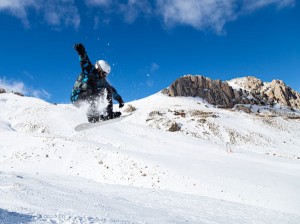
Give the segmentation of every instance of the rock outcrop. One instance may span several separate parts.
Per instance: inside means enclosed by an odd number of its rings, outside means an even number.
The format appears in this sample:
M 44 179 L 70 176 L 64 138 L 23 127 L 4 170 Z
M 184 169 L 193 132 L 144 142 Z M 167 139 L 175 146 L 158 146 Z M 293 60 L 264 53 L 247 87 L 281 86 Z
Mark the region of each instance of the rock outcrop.
M 25 95 L 19 92 L 13 92 L 14 94 L 22 97 Z
M 0 89 L 0 94 L 5 93 L 6 93 L 5 89 L 1 88 Z
M 186 75 L 174 81 L 168 89 L 163 90 L 163 93 L 172 97 L 176 96 L 197 97 L 203 98 L 204 100 L 213 105 L 224 108 L 231 108 L 237 104 L 241 104 L 264 105 L 268 104 L 273 105 L 276 103 L 296 108 L 300 108 L 300 95 L 289 87 L 283 82 L 279 80 L 274 80 L 270 83 L 264 83 L 259 79 L 250 76 L 234 80 L 227 82 L 219 80 L 215 80 L 199 75 L 194 76 L 190 75 Z
M 173 97 L 176 96 L 185 96 L 200 97 L 204 99 L 209 103 L 213 105 L 217 105 L 220 107 L 228 108 L 232 108 L 236 104 L 250 104 L 250 99 L 243 97 L 244 93 L 242 90 L 238 91 L 234 89 L 227 83 L 220 80 L 213 80 L 209 78 L 202 76 L 195 76 L 187 75 L 175 80 L 168 89 L 163 92 Z
M 22 96 L 22 97 L 25 95 L 19 92 L 16 92 L 12 91 L 11 93 L 18 95 L 18 96 Z M 7 93 L 8 93 L 5 89 L 0 87 L 0 94 Z
M 239 86 L 243 89 L 258 97 L 267 103 L 272 105 L 277 103 L 285 106 L 289 106 L 295 108 L 300 108 L 300 94 L 298 93 L 288 86 L 281 80 L 274 80 L 271 82 L 262 82 L 261 80 L 251 76 L 247 76 L 249 77 L 239 78 L 228 82 L 234 86 Z
M 262 90 L 262 94 L 263 94 L 268 96 L 270 102 L 277 103 L 287 106 L 293 107 L 296 108 L 300 108 L 300 94 L 295 91 L 286 85 L 283 81 L 279 80 L 273 80 L 271 83 L 267 84 L 265 88 Z

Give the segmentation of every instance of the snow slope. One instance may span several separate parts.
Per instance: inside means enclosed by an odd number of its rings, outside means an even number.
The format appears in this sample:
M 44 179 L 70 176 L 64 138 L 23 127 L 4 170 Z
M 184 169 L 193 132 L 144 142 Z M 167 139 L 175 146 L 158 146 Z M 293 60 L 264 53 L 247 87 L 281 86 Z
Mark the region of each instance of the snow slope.
M 85 113 L 86 107 L 76 108 L 71 105 L 54 105 L 35 98 L 21 97 L 11 94 L 0 94 L 0 223 L 300 223 L 300 142 L 299 137 L 300 131 L 299 120 L 287 118 L 292 115 L 296 118 L 300 113 L 281 110 L 283 116 L 274 116 L 278 111 L 271 111 L 267 108 L 260 108 L 260 113 L 247 114 L 239 111 L 217 109 L 197 98 L 171 98 L 158 94 L 129 103 L 138 109 L 130 116 L 119 122 L 80 132 L 74 130 L 75 126 L 86 121 Z M 167 131 L 175 123 L 181 128 L 176 132 Z M 226 152 L 226 147 L 232 149 L 233 153 Z

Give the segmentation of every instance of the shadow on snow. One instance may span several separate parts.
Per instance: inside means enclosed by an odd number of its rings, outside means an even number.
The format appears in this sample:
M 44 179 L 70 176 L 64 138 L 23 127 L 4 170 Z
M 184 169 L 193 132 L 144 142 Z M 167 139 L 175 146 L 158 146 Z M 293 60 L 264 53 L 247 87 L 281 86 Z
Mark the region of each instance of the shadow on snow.
M 32 222 L 35 217 L 30 215 L 22 214 L 14 212 L 10 212 L 6 210 L 4 210 L 0 208 L 0 223 L 3 224 L 22 224 L 20 223 L 24 224 Z

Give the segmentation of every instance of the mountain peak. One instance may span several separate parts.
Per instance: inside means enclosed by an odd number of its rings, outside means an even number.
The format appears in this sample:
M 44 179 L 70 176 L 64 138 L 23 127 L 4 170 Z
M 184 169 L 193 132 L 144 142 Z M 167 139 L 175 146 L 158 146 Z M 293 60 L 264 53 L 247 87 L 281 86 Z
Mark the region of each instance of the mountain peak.
M 269 83 L 263 81 L 253 76 L 249 76 L 233 79 L 229 81 L 213 80 L 207 77 L 200 75 L 186 75 L 179 78 L 172 83 L 169 88 L 163 91 L 164 94 L 174 97 L 175 96 L 184 96 L 199 97 L 204 99 L 210 104 L 225 108 L 231 108 L 237 104 L 266 105 L 271 105 L 278 104 L 295 108 L 300 108 L 300 94 L 289 87 L 281 80 L 274 80 Z

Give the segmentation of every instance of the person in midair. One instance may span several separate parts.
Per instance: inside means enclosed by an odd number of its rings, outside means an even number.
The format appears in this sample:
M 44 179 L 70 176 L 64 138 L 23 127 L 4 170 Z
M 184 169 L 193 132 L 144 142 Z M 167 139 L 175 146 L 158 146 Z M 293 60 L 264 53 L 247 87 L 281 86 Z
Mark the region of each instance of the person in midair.
M 99 60 L 93 65 L 90 61 L 84 47 L 80 42 L 73 47 L 77 52 L 79 56 L 81 71 L 74 85 L 71 95 L 71 102 L 77 106 L 79 106 L 82 101 L 88 102 L 90 105 L 87 114 L 88 121 L 92 123 L 97 122 L 100 120 L 106 120 L 115 118 L 120 116 L 122 112 L 113 112 L 113 99 L 119 102 L 119 108 L 124 107 L 124 102 L 122 98 L 118 93 L 115 88 L 108 83 L 106 79 L 107 75 L 111 72 L 111 68 L 109 64 L 103 60 Z M 107 94 L 106 98 L 108 102 L 106 109 L 106 113 L 102 114 L 98 110 L 99 99 L 105 95 L 105 90 Z

